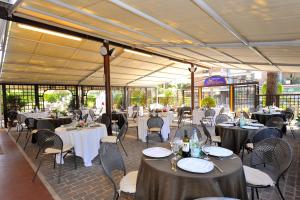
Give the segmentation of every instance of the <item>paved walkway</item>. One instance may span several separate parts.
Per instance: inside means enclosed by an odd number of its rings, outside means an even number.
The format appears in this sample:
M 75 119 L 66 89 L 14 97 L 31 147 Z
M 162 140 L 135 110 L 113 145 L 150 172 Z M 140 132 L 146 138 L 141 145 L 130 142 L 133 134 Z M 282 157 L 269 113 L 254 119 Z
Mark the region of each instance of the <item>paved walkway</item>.
M 53 200 L 51 195 L 41 181 L 37 178 L 33 184 L 32 179 L 34 172 L 33 170 L 20 151 L 16 145 L 8 135 L 4 129 L 0 129 L 0 150 L 1 148 L 0 157 L 0 199 L 3 200 Z

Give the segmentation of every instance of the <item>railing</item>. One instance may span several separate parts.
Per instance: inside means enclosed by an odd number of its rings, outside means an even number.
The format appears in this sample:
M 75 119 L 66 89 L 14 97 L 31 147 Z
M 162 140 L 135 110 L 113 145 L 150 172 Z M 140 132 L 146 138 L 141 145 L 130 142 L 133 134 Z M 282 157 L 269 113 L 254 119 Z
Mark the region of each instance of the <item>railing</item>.
M 300 113 L 300 94 L 281 94 L 279 95 L 269 95 L 268 98 L 272 99 L 272 100 L 276 106 L 284 109 L 290 107 L 294 108 L 296 116 L 298 116 Z M 266 105 L 266 103 L 267 95 L 258 95 L 257 101 L 258 99 L 257 105 L 259 105 L 261 107 L 265 107 Z

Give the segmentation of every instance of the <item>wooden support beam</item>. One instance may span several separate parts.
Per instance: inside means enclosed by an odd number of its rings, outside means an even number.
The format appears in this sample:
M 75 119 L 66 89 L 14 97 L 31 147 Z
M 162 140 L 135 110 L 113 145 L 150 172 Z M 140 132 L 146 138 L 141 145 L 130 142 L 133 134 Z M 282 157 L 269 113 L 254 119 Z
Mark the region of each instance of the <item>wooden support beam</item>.
M 103 44 L 107 51 L 107 54 L 103 56 L 104 58 L 104 69 L 105 83 L 105 87 L 106 105 L 106 114 L 110 117 L 108 118 L 112 119 L 111 108 L 111 93 L 110 76 L 110 62 L 109 47 L 109 43 L 106 41 L 104 41 Z M 112 135 L 112 130 L 110 125 L 107 129 L 108 135 Z
M 202 95 L 202 87 L 201 85 L 198 89 L 198 101 L 199 107 L 201 107 Z
M 234 103 L 235 105 L 234 97 L 234 85 L 230 85 L 229 87 L 230 99 L 230 103 L 229 101 L 230 105 L 230 111 L 233 112 L 234 112 L 235 108 L 235 107 Z
M 40 109 L 39 96 L 39 85 L 35 84 L 34 87 L 35 101 L 35 107 L 39 109 Z
M 7 114 L 8 110 L 7 112 L 7 99 L 6 88 L 6 84 L 2 84 L 2 89 L 3 105 L 3 109 L 4 121 L 4 125 L 6 129 L 7 127 L 8 119 Z
M 197 71 L 193 69 L 195 69 L 193 64 L 191 64 L 191 69 L 190 67 L 191 75 L 191 109 L 194 110 L 194 105 L 195 101 L 194 96 L 194 72 Z

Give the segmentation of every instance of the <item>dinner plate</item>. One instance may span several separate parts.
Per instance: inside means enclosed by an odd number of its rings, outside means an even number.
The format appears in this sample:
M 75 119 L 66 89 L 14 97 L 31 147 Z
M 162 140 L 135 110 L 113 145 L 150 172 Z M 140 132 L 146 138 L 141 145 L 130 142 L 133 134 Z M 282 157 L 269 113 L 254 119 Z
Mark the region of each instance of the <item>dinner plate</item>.
M 251 123 L 248 125 L 256 127 L 263 127 L 264 125 L 265 124 L 255 123 Z
M 246 129 L 259 129 L 259 127 L 255 126 L 250 126 L 244 125 L 246 126 L 242 126 L 241 128 Z
M 172 151 L 168 149 L 160 147 L 151 147 L 153 148 L 148 148 L 143 150 L 143 154 L 149 157 L 157 158 L 161 158 L 166 157 L 172 154 Z
M 216 124 L 224 127 L 230 127 L 235 126 L 233 124 L 225 123 L 218 123 L 220 124 Z
M 214 164 L 211 162 L 203 159 L 195 158 L 183 158 L 177 162 L 177 166 L 181 169 L 185 171 L 196 173 L 207 173 L 213 170 L 214 168 Z
M 223 157 L 227 157 L 233 155 L 233 152 L 230 150 L 225 148 L 214 146 L 210 146 L 208 147 L 203 147 L 203 151 L 204 151 L 210 155 L 212 156 Z

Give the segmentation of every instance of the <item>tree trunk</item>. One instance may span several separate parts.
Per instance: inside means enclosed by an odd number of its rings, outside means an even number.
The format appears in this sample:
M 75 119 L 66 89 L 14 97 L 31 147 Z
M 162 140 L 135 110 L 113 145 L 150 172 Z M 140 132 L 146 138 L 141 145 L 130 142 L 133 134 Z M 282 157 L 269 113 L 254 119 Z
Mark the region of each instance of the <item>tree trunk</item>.
M 266 100 L 266 106 L 274 105 L 272 104 L 275 103 L 276 105 L 276 96 L 278 88 L 278 84 L 279 74 L 276 72 L 267 72 L 267 83 Z

